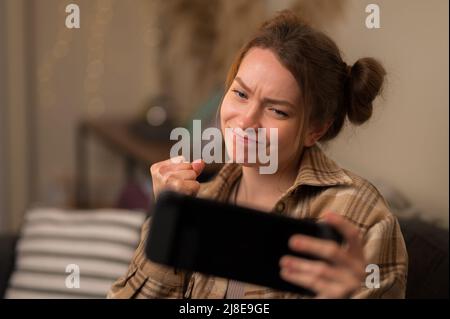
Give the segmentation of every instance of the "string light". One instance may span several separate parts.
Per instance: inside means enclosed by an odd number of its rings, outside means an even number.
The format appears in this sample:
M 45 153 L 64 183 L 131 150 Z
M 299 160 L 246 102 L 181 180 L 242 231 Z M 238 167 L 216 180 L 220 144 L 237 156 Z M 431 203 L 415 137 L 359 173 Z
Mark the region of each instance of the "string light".
M 85 114 L 90 118 L 96 118 L 102 116 L 106 111 L 106 105 L 103 97 L 100 91 L 105 68 L 104 56 L 105 50 L 105 40 L 109 25 L 113 17 L 113 0 L 98 0 L 96 11 L 91 27 L 87 43 L 88 49 L 88 55 L 86 69 L 86 74 L 84 82 L 85 102 Z
M 159 85 L 158 73 L 154 66 L 157 65 L 158 51 L 158 47 L 161 41 L 162 33 L 157 23 L 156 17 L 160 3 L 158 0 L 149 1 L 145 0 L 140 0 L 140 6 L 135 6 L 138 11 L 138 16 L 143 27 L 142 30 L 142 41 L 144 49 L 148 52 L 143 66 L 142 79 L 143 86 L 145 85 L 144 90 L 146 92 L 151 88 L 153 94 L 157 94 L 159 91 L 158 83 Z
M 46 54 L 42 62 L 38 64 L 37 73 L 37 103 L 43 110 L 49 110 L 56 105 L 56 95 L 54 89 L 54 83 L 53 78 L 55 67 L 59 61 L 68 55 L 73 33 L 65 27 L 65 24 L 61 23 L 57 32 L 56 40 L 55 42 L 49 51 L 49 54 Z M 58 8 L 59 19 L 64 22 L 65 16 L 65 8 L 68 3 L 61 2 Z

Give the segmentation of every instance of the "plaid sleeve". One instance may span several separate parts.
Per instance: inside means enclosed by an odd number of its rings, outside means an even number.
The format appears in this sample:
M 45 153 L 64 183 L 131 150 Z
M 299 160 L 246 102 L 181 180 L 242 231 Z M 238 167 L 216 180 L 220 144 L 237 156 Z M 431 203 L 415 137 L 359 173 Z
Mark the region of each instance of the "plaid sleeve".
M 122 299 L 135 298 L 144 298 L 148 299 L 157 298 L 181 298 L 183 293 L 184 273 L 173 268 L 157 264 L 149 261 L 145 256 L 145 246 L 150 226 L 150 219 L 147 219 L 142 228 L 140 242 L 135 252 L 127 272 L 124 276 L 120 277 L 112 286 L 107 294 L 107 298 L 118 298 Z
M 365 238 L 365 242 L 364 251 L 368 264 L 366 280 L 362 284 L 362 288 L 352 298 L 405 298 L 406 285 L 407 275 L 408 259 L 406 248 L 399 224 L 395 216 L 388 214 L 380 221 L 368 229 Z

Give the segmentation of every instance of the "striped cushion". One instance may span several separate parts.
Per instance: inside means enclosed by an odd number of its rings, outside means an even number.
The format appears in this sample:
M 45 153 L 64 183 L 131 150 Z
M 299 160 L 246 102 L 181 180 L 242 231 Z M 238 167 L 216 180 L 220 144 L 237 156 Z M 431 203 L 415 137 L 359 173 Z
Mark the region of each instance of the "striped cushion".
M 127 268 L 139 241 L 141 227 L 146 216 L 143 212 L 112 209 L 105 209 L 86 211 L 71 211 L 55 209 L 45 209 L 39 208 L 27 213 L 17 248 L 15 269 L 10 279 L 9 286 L 6 292 L 6 298 L 104 298 L 112 283 L 126 272 Z M 66 279 L 74 273 L 73 269 L 66 272 L 66 267 L 72 264 L 77 265 L 79 270 L 79 288 L 66 285 Z

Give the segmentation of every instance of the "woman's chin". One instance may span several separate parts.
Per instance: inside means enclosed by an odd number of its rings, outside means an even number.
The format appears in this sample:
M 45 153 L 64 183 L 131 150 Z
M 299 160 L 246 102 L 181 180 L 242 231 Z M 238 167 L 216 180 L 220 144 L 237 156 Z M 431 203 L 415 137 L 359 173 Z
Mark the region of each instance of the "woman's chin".
M 233 156 L 229 156 L 228 161 L 228 162 L 232 163 L 236 163 L 241 165 L 245 167 L 252 167 L 257 168 L 261 166 L 261 164 L 257 162 L 251 161 L 250 161 L 246 158 L 239 157 Z
M 256 163 L 249 163 L 246 162 L 242 163 L 237 163 L 244 167 L 246 167 L 259 168 L 260 166 L 260 164 Z

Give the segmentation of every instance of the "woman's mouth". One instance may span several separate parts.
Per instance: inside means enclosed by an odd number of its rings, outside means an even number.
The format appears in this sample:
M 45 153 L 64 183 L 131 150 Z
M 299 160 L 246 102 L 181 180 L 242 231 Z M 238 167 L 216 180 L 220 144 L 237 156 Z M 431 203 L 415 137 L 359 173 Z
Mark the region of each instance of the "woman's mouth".
M 249 142 L 257 144 L 261 144 L 261 143 L 258 138 L 258 135 L 257 130 L 243 130 L 239 128 L 233 128 L 233 135 L 235 135 L 237 141 L 244 144 L 248 144 Z

